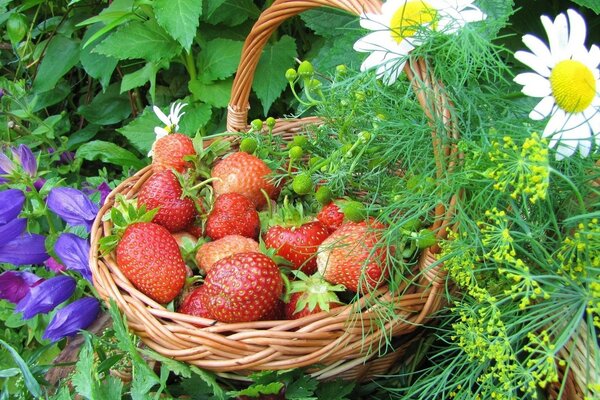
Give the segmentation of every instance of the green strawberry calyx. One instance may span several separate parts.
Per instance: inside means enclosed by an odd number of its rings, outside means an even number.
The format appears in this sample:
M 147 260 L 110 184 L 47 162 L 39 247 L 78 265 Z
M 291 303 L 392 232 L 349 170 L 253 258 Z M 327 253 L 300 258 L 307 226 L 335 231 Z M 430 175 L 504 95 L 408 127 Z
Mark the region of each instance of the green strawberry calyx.
M 265 220 L 265 223 L 261 225 L 265 228 L 276 226 L 287 228 L 297 228 L 313 220 L 313 218 L 305 214 L 302 202 L 291 203 L 286 195 L 281 206 L 279 204 L 276 209 L 270 209 L 267 213 L 263 213 L 260 218 Z
M 296 293 L 303 293 L 298 299 L 294 313 L 297 313 L 307 308 L 309 311 L 313 311 L 317 306 L 323 311 L 329 312 L 331 304 L 342 304 L 335 292 L 340 292 L 346 290 L 345 286 L 340 284 L 334 285 L 328 282 L 318 273 L 308 276 L 303 272 L 299 270 L 294 270 L 290 272 L 295 276 L 296 280 L 292 281 L 287 296 Z

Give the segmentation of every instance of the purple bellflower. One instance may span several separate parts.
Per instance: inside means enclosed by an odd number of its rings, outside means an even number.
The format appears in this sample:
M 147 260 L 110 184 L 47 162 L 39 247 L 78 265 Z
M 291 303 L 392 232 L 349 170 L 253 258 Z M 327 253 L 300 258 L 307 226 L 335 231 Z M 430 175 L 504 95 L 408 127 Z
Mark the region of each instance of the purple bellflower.
M 29 292 L 31 288 L 41 283 L 43 279 L 34 274 L 29 272 L 11 271 L 6 271 L 0 275 L 0 299 L 4 299 L 16 304 L 22 300 Z
M 49 194 L 47 200 L 47 205 L 49 209 L 61 217 L 64 221 L 73 226 L 84 225 L 89 232 L 98 211 L 97 205 L 90 200 L 83 192 L 73 188 L 62 187 L 52 189 Z
M 47 269 L 56 273 L 60 273 L 66 270 L 66 267 L 58 262 L 54 258 L 50 257 L 44 263 Z
M 73 293 L 77 284 L 74 279 L 68 276 L 57 276 L 47 280 L 32 288 L 26 296 L 18 302 L 15 311 L 23 313 L 23 319 L 29 319 L 40 313 L 47 313 L 52 310 L 57 306 L 67 300 Z
M 36 176 L 37 172 L 37 161 L 31 150 L 28 146 L 22 144 L 15 148 L 13 147 L 11 150 L 13 154 L 13 159 L 20 164 L 24 171 L 32 177 Z
M 100 310 L 99 302 L 95 298 L 89 297 L 83 297 L 62 308 L 56 312 L 46 329 L 43 338 L 55 342 L 65 337 L 75 335 L 81 330 L 86 328 L 94 322 Z
M 19 215 L 22 210 L 25 201 L 25 197 L 24 193 L 20 190 L 16 189 L 9 189 L 0 191 L 0 225 L 6 224 L 14 219 Z
M 7 223 L 0 226 L 0 247 L 1 247 L 13 240 L 19 236 L 26 230 L 27 220 L 22 218 L 16 218 L 11 221 Z
M 93 280 L 92 279 L 91 271 L 89 265 L 89 259 L 90 245 L 87 240 L 71 233 L 64 233 L 60 235 L 55 244 L 54 250 L 68 270 L 78 271 L 83 277 L 89 281 Z
M 0 247 L 0 262 L 9 263 L 15 265 L 19 265 L 42 264 L 49 256 L 45 249 L 45 238 L 43 235 L 28 233 L 26 232 Z

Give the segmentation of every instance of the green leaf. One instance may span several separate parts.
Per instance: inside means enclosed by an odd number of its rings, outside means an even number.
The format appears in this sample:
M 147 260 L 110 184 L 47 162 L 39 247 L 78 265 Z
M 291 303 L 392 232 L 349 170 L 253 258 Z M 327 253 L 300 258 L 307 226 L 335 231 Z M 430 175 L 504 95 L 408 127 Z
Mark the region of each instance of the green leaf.
M 77 111 L 90 122 L 100 125 L 107 125 L 117 123 L 127 118 L 131 113 L 131 106 L 127 95 L 122 95 L 119 91 L 119 85 L 116 83 L 108 87 L 105 92 L 101 92 L 96 95 L 90 104 L 79 107 Z
M 199 20 L 202 10 L 202 0 L 155 0 L 153 7 L 157 21 L 174 39 L 178 41 L 185 50 L 189 52 L 199 24 Z
M 75 372 L 72 378 L 72 382 L 78 393 L 85 398 L 89 399 L 93 399 L 95 388 L 97 385 L 96 380 L 93 376 L 94 372 L 94 368 L 93 359 L 94 357 L 92 345 L 90 341 L 90 337 L 86 334 L 85 341 L 79 353 L 78 360 L 75 366 Z
M 61 77 L 62 77 L 73 67 L 79 62 L 79 42 L 61 35 L 56 35 L 49 43 L 40 65 L 38 72 L 33 83 L 33 89 L 37 92 L 42 92 L 50 90 L 54 88 Z
M 95 160 L 99 160 L 103 162 L 114 164 L 125 167 L 132 167 L 136 169 L 140 169 L 144 167 L 145 163 L 141 161 L 131 152 L 113 143 L 97 140 L 81 145 L 76 153 L 76 157 L 91 161 Z
M 349 398 L 347 396 L 353 391 L 355 384 L 354 382 L 339 380 L 334 381 L 329 381 L 320 383 L 315 393 L 319 399 L 338 400 L 346 400 Z
M 42 397 L 42 391 L 39 383 L 34 377 L 28 367 L 26 363 L 16 350 L 7 343 L 0 339 L 0 344 L 8 351 L 19 368 L 23 377 L 26 386 L 32 396 L 37 397 Z
M 204 19 L 207 22 L 214 25 L 222 23 L 225 25 L 232 27 L 239 25 L 249 19 L 257 19 L 260 14 L 260 9 L 255 5 L 253 0 L 226 0 L 221 2 L 219 1 L 209 5 L 209 9 Z
M 147 82 L 150 82 L 150 95 L 153 103 L 155 102 L 155 98 L 156 76 L 159 70 L 163 68 L 168 68 L 169 63 L 165 61 L 160 62 L 149 62 L 142 68 L 136 71 L 122 77 L 120 92 L 123 93 L 131 89 L 142 86 Z
M 286 388 L 286 399 L 317 399 L 317 397 L 314 397 L 314 392 L 318 385 L 318 381 L 308 375 L 302 375 L 296 380 L 290 383 Z
M 351 34 L 340 35 L 336 40 L 321 38 L 314 42 L 310 52 L 306 55 L 306 59 L 313 60 L 313 66 L 318 70 L 326 74 L 333 74 L 336 66 L 343 64 L 351 68 L 360 66 L 365 55 L 353 50 L 353 44 L 358 38 Z
M 102 54 L 120 59 L 132 59 L 141 58 L 150 61 L 156 61 L 162 58 L 169 59 L 181 52 L 180 46 L 155 20 L 151 19 L 144 22 L 134 21 L 122 26 L 110 36 L 99 44 L 93 51 Z
M 227 392 L 228 395 L 234 397 L 246 396 L 251 397 L 255 397 L 257 398 L 262 395 L 274 395 L 279 393 L 281 389 L 284 385 L 282 382 L 272 382 L 267 384 L 253 384 L 246 388 L 242 390 L 238 391 L 233 391 Z
M 285 77 L 285 73 L 287 69 L 293 66 L 293 59 L 297 56 L 296 43 L 292 37 L 285 35 L 277 42 L 273 44 L 269 44 L 265 47 L 256 70 L 252 87 L 261 101 L 263 108 L 264 115 L 268 115 L 268 112 L 273 102 L 283 91 L 287 85 L 287 81 Z
M 180 122 L 180 127 L 179 131 L 190 136 L 195 136 L 196 132 L 207 124 L 210 120 L 212 113 L 212 109 L 210 105 L 205 103 L 199 103 L 195 104 L 189 104 L 185 109 L 185 113 Z
M 317 8 L 301 13 L 300 15 L 305 24 L 318 35 L 329 38 L 335 38 L 335 41 L 342 36 L 344 32 L 340 32 L 339 28 L 349 28 L 353 30 L 359 29 L 359 19 L 355 16 L 341 10 L 325 8 Z
M 88 124 L 82 129 L 70 135 L 66 146 L 68 150 L 75 150 L 78 145 L 85 143 L 92 139 L 96 135 L 100 129 L 99 125 L 92 124 Z
M 7 378 L 15 376 L 20 373 L 20 369 L 18 368 L 8 368 L 0 371 L 0 379 L 5 378 Z
M 231 96 L 231 91 L 233 79 L 226 79 L 228 80 L 217 81 L 206 83 L 200 80 L 189 81 L 189 89 L 194 95 L 194 96 L 202 101 L 215 107 L 227 107 Z
M 575 3 L 581 6 L 587 7 L 588 8 L 592 10 L 597 14 L 600 14 L 600 2 L 597 1 L 599 0 L 571 0 Z
M 80 56 L 82 65 L 87 74 L 100 82 L 104 90 L 108 87 L 112 74 L 116 67 L 118 60 L 115 58 L 96 53 L 91 51 L 97 46 L 84 46 L 82 47 Z M 96 33 L 102 28 L 103 24 L 98 23 L 89 27 L 85 33 L 82 42 L 85 43 Z
M 190 366 L 192 372 L 193 372 L 203 380 L 207 384 L 212 388 L 215 398 L 222 400 L 225 400 L 227 397 L 224 391 L 217 381 L 216 376 L 212 373 L 201 369 L 193 365 Z
M 66 98 L 71 92 L 71 86 L 64 81 L 60 81 L 53 89 L 39 93 L 33 92 L 28 97 L 27 103 L 28 102 L 32 112 L 37 112 L 47 107 L 51 106 L 60 102 Z
M 154 127 L 163 125 L 154 113 L 151 107 L 146 107 L 141 115 L 122 128 L 117 129 L 117 131 L 128 139 L 132 146 L 145 155 L 149 152 L 155 140 L 156 136 L 154 132 Z
M 237 69 L 239 62 L 243 45 L 243 42 L 226 39 L 216 39 L 209 42 L 203 47 L 199 57 L 198 69 L 205 81 L 220 80 L 231 76 Z
M 141 353 L 159 362 L 163 365 L 167 366 L 170 371 L 184 378 L 191 378 L 191 371 L 190 367 L 186 364 L 182 362 L 164 356 L 152 350 L 146 349 L 142 349 Z

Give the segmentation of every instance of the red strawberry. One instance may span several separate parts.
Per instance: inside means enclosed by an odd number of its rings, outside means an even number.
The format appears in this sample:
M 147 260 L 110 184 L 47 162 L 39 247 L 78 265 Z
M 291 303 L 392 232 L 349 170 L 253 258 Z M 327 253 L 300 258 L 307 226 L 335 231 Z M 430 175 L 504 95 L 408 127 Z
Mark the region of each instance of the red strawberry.
M 210 270 L 214 263 L 224 258 L 237 253 L 248 252 L 259 252 L 259 244 L 255 240 L 238 235 L 230 235 L 212 242 L 208 242 L 201 245 L 196 254 L 196 259 L 198 266 L 206 272 Z
M 217 320 L 230 323 L 255 321 L 259 320 L 269 313 L 277 306 L 277 302 L 282 293 L 283 287 L 283 281 L 278 267 L 271 259 L 262 253 L 254 252 L 238 253 L 223 259 L 214 264 L 207 274 L 205 280 L 207 302 L 205 307 Z
M 182 189 L 178 179 L 173 172 L 169 170 L 154 173 L 142 186 L 138 194 L 138 206 L 145 205 L 148 210 L 156 208 L 160 208 L 152 222 L 162 225 L 172 232 L 182 230 L 192 222 L 196 214 L 195 206 L 192 200 L 186 197 L 182 199 Z
M 205 286 L 201 285 L 190 292 L 185 298 L 180 306 L 177 311 L 181 313 L 197 316 L 210 319 L 214 319 L 213 318 L 206 308 L 205 290 Z
M 339 228 L 342 224 L 344 219 L 344 215 L 341 211 L 339 207 L 333 201 L 323 207 L 316 217 L 330 232 L 332 232 Z
M 296 272 L 296 276 L 301 279 L 291 282 L 290 289 L 291 296 L 289 301 L 285 307 L 285 315 L 286 319 L 297 319 L 324 311 L 328 311 L 332 308 L 338 307 L 341 303 L 334 291 L 343 291 L 344 287 L 340 285 L 333 286 L 322 278 L 319 274 L 315 274 L 309 277 L 301 272 Z
M 298 226 L 287 226 L 276 225 L 269 228 L 265 235 L 264 240 L 266 247 L 276 249 L 276 253 L 292 263 L 291 269 L 302 269 L 305 273 L 310 274 L 314 273 L 317 268 L 317 260 L 315 256 L 320 245 L 329 235 L 328 231 L 319 221 L 314 221 Z
M 207 219 L 206 226 L 206 233 L 211 239 L 216 240 L 229 235 L 239 235 L 256 239 L 260 231 L 260 222 L 258 213 L 253 202 L 244 195 L 237 193 L 227 193 L 218 196 Z
M 235 152 L 217 163 L 212 170 L 211 175 L 213 178 L 217 178 L 213 183 L 215 195 L 220 195 L 226 193 L 239 193 L 244 195 L 254 202 L 257 208 L 262 208 L 266 203 L 265 195 L 262 193 L 263 189 L 268 197 L 275 198 L 279 190 L 269 181 L 268 176 L 272 171 L 262 160 L 250 154 L 243 152 Z
M 153 155 L 152 166 L 154 171 L 171 170 L 172 167 L 179 172 L 183 172 L 194 165 L 192 162 L 183 160 L 187 156 L 195 156 L 196 154 L 191 138 L 181 133 L 171 133 L 157 140 L 153 146 Z
M 285 310 L 286 304 L 280 299 L 278 299 L 275 307 L 268 313 L 261 318 L 261 320 L 266 321 L 271 321 L 282 320 L 286 319 L 285 314 Z
M 319 248 L 317 256 L 318 271 L 328 281 L 335 284 L 342 284 L 349 290 L 356 292 L 360 289 L 363 293 L 382 284 L 389 273 L 386 267 L 387 251 L 385 247 L 378 243 L 381 237 L 381 231 L 384 227 L 381 223 L 364 221 L 359 223 L 351 222 L 345 223 L 323 242 Z
M 173 300 L 183 288 L 186 277 L 186 267 L 176 241 L 167 229 L 155 223 L 141 222 L 129 225 L 125 230 L 116 248 L 116 260 L 119 267 L 124 274 L 138 290 L 159 303 L 167 303 Z

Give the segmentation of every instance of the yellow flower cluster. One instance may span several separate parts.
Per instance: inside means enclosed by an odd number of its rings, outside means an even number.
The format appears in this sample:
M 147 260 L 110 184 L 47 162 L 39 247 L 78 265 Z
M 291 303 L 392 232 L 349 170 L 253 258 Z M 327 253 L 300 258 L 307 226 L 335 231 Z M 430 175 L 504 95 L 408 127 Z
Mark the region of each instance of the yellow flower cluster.
M 502 143 L 498 142 L 492 142 L 493 149 L 489 154 L 489 159 L 496 165 L 486 171 L 486 176 L 495 181 L 494 188 L 500 192 L 510 191 L 512 198 L 516 199 L 521 195 L 527 197 L 531 203 L 535 203 L 546 198 L 549 181 L 549 170 L 548 149 L 546 140 L 540 138 L 537 132 L 528 137 L 520 148 L 510 136 L 505 136 Z
M 557 349 L 550 336 L 545 329 L 537 335 L 533 333 L 528 333 L 529 344 L 523 347 L 523 350 L 531 354 L 530 358 L 527 360 L 526 365 L 540 387 L 545 388 L 548 383 L 558 382 L 558 365 L 564 366 L 566 361 L 557 359 L 556 355 Z
M 600 276 L 598 276 L 596 280 L 590 284 L 590 299 L 587 306 L 587 312 L 593 316 L 593 322 L 595 327 L 600 328 Z
M 588 270 L 591 268 L 600 268 L 600 228 L 598 218 L 594 218 L 586 224 L 580 223 L 572 235 L 565 238 L 557 255 L 557 258 L 560 263 L 560 268 L 558 273 L 567 273 L 572 280 L 580 281 L 588 276 Z

